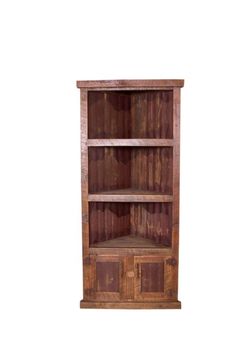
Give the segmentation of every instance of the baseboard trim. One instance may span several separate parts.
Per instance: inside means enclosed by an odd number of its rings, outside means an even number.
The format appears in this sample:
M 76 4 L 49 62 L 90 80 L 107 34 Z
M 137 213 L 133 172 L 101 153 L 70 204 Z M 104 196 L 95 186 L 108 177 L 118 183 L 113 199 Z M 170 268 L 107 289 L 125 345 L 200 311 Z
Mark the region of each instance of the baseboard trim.
M 181 302 L 177 300 L 178 301 L 173 301 L 151 302 L 107 302 L 89 301 L 81 300 L 80 304 L 80 308 L 95 309 L 181 309 Z

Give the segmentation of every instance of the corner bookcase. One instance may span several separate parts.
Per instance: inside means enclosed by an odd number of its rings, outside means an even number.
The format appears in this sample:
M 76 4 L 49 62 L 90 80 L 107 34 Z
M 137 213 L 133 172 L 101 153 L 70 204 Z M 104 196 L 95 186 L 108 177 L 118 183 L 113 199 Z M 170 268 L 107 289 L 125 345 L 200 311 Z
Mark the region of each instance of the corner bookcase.
M 77 81 L 77 86 L 81 91 L 81 154 L 82 176 L 82 222 L 83 244 L 83 299 L 80 304 L 81 308 L 178 308 L 182 305 L 178 299 L 178 260 L 179 238 L 179 156 L 180 90 L 184 84 L 184 80 L 121 80 L 117 81 Z

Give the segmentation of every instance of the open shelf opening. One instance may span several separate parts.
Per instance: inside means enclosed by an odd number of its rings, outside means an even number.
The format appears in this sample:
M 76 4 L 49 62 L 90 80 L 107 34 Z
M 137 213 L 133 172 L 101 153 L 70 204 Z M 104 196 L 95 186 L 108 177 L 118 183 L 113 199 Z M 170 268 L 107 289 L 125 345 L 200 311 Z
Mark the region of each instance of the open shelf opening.
M 153 91 L 147 90 L 145 91 L 90 91 L 88 94 L 88 139 L 140 139 L 144 138 L 149 139 L 153 138 L 162 139 L 173 139 L 173 90 L 165 90 Z
M 105 202 L 89 202 L 89 229 L 90 247 L 115 248 L 166 248 L 171 247 L 172 211 L 172 203 L 127 203 Z
M 134 194 L 165 194 L 172 195 L 173 163 L 173 151 L 172 147 L 89 147 L 88 151 L 89 161 L 89 176 L 88 181 L 89 189 L 89 193 Z

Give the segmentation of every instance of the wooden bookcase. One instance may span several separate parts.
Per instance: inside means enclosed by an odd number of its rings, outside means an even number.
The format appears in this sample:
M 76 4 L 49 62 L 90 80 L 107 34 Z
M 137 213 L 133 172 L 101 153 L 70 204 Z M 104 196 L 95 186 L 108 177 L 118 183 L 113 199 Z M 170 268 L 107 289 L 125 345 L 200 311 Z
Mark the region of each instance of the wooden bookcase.
M 80 304 L 81 308 L 180 308 L 182 304 L 178 300 L 178 259 L 179 237 L 179 156 L 180 90 L 184 83 L 184 80 L 121 80 L 117 81 L 77 81 L 77 86 L 81 91 L 82 212 L 83 254 L 83 299 Z

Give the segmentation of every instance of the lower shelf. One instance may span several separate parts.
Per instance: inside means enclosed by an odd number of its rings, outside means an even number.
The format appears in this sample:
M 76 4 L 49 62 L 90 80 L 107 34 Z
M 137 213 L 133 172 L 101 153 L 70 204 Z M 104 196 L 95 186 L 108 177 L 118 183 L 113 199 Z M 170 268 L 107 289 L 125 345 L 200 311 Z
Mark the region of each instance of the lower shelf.
M 100 302 L 86 301 L 82 300 L 80 303 L 80 308 L 88 308 L 107 309 L 181 309 L 181 302 L 179 301 L 173 301 L 151 302 Z
M 98 242 L 94 244 L 90 245 L 90 247 L 95 248 L 168 248 L 168 246 L 157 244 L 157 242 L 153 240 L 146 238 L 134 235 L 125 235 L 127 236 L 118 237 L 110 240 Z

